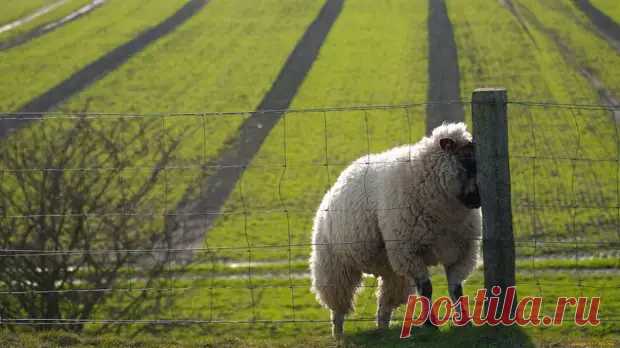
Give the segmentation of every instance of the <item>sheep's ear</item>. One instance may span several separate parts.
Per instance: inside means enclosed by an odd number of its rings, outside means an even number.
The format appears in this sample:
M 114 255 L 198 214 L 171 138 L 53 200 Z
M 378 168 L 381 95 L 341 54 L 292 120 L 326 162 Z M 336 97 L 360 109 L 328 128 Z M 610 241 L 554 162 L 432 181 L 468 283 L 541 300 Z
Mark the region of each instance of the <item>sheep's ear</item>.
M 440 139 L 440 146 L 443 150 L 448 152 L 452 152 L 456 149 L 456 145 L 455 141 L 449 138 L 442 138 L 444 139 Z

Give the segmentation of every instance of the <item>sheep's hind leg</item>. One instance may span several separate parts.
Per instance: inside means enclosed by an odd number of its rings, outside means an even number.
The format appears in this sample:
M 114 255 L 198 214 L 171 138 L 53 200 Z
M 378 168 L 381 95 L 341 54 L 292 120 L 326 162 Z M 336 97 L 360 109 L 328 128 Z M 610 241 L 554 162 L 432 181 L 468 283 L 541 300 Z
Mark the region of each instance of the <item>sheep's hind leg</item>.
M 362 275 L 360 271 L 350 269 L 345 271 L 343 268 L 335 267 L 329 270 L 324 270 L 323 275 L 327 276 L 320 279 L 316 279 L 314 286 L 317 290 L 322 301 L 331 311 L 332 335 L 337 338 L 343 336 L 343 327 L 345 315 L 353 309 L 353 302 L 355 293 L 360 284 Z M 337 269 L 341 270 L 338 272 L 334 271 Z
M 380 329 L 388 329 L 393 310 L 402 304 L 406 303 L 409 294 L 415 292 L 415 285 L 410 282 L 404 277 L 393 274 L 382 275 L 380 279 L 380 284 L 377 293 L 378 308 L 377 311 L 377 327 Z
M 342 337 L 343 333 L 343 328 L 345 313 L 343 312 L 331 311 L 331 312 L 332 332 L 332 336 L 338 338 Z
M 326 284 L 325 289 L 328 289 L 324 296 L 331 299 L 326 301 L 331 310 L 332 332 L 332 337 L 341 338 L 343 334 L 343 327 L 345 315 L 353 309 L 353 302 L 356 291 L 360 284 L 361 278 L 361 272 L 355 271 L 349 271 L 346 276 L 344 276 L 334 279 L 330 283 Z
M 428 299 L 430 304 L 432 300 L 432 285 L 427 265 L 425 264 L 424 259 L 419 253 L 418 250 L 413 249 L 410 244 L 400 244 L 389 248 L 386 246 L 390 263 L 395 273 L 406 275 L 415 281 L 418 294 Z M 436 327 L 430 320 L 431 317 L 429 312 L 429 316 L 425 323 L 425 326 Z M 419 234 L 424 232 L 416 232 Z

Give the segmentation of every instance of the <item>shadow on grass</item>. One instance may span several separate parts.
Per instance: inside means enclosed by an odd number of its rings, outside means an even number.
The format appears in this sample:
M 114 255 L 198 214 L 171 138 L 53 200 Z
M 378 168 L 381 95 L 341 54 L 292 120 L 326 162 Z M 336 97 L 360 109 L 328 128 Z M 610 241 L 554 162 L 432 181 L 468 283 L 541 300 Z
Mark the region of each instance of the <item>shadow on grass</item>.
M 412 347 L 455 348 L 484 348 L 507 347 L 534 348 L 535 344 L 522 328 L 517 326 L 503 327 L 493 327 L 487 326 L 479 327 L 472 326 L 468 327 L 452 327 L 438 331 L 417 327 L 413 328 L 410 339 L 400 339 L 400 328 L 394 328 L 387 331 L 373 331 L 361 332 L 347 335 L 345 347 Z

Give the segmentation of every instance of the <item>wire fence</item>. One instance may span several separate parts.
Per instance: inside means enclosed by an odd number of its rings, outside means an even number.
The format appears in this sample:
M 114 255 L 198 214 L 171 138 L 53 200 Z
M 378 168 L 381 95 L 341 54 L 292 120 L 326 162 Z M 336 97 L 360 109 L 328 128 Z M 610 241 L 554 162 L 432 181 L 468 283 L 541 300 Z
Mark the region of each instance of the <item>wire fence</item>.
M 448 102 L 236 112 L 168 113 L 102 113 L 61 111 L 44 114 L 0 113 L 0 127 L 11 128 L 0 142 L 0 323 L 4 326 L 65 326 L 77 330 L 125 326 L 156 327 L 221 324 L 258 324 L 259 329 L 287 324 L 323 324 L 330 322 L 328 311 L 319 307 L 311 293 L 307 261 L 311 247 L 331 247 L 370 243 L 364 240 L 329 243 L 311 243 L 312 220 L 322 196 L 352 161 L 399 145 L 416 143 L 424 134 L 424 108 L 434 104 L 457 104 L 469 111 L 472 101 L 457 100 Z M 617 303 L 620 263 L 620 167 L 619 106 L 509 101 L 509 136 L 514 238 L 517 260 L 517 285 L 523 295 L 556 296 L 597 295 L 613 305 L 601 308 L 601 321 L 611 324 L 620 321 Z M 369 327 L 375 321 L 373 289 L 379 286 L 374 277 L 363 278 L 355 312 L 347 321 Z M 368 168 L 383 166 L 411 166 L 413 161 L 377 162 L 359 160 L 356 164 Z M 467 294 L 482 286 L 482 272 L 476 270 L 465 288 Z M 386 249 L 397 247 L 408 240 L 384 240 Z M 445 291 L 444 280 L 435 270 L 439 293 Z M 401 211 L 412 207 L 393 206 L 381 210 Z M 326 213 L 346 213 L 349 209 L 325 209 Z

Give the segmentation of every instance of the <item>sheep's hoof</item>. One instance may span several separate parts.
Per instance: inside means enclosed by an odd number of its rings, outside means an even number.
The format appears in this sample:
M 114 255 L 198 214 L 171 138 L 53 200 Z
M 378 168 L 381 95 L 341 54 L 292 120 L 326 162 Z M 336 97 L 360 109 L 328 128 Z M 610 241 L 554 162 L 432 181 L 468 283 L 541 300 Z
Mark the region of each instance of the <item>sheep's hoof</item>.
M 385 321 L 381 320 L 377 322 L 377 329 L 380 330 L 385 330 L 389 329 L 389 325 L 390 321 L 389 320 Z
M 430 321 L 426 321 L 424 324 L 424 327 L 427 328 L 428 328 L 434 331 L 438 331 L 439 329 L 439 327 L 434 324 Z
M 342 340 L 344 336 L 343 332 L 341 330 L 340 332 L 336 331 L 332 331 L 332 337 L 337 340 Z

